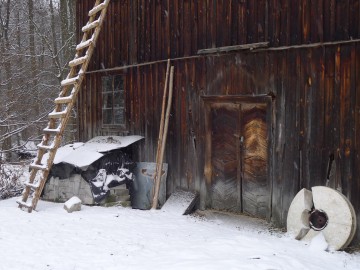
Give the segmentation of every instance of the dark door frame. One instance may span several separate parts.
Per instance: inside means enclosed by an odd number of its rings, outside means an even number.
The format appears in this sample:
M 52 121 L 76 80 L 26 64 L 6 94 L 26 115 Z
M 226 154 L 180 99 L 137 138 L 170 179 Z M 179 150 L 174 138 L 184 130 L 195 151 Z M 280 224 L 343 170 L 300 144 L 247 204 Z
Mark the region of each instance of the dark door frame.
M 205 152 L 204 175 L 201 185 L 200 200 L 200 208 L 205 209 L 209 202 L 207 201 L 208 197 L 208 190 L 211 185 L 212 179 L 212 166 L 211 160 L 212 146 L 211 139 L 212 141 L 211 130 L 211 110 L 215 108 L 223 107 L 231 109 L 237 109 L 244 103 L 252 104 L 253 103 L 263 103 L 267 105 L 267 112 L 266 121 L 268 125 L 268 170 L 267 174 L 268 174 L 270 188 L 269 207 L 269 212 L 266 218 L 270 222 L 272 210 L 273 178 L 274 173 L 273 166 L 274 145 L 273 130 L 275 118 L 275 114 L 273 108 L 274 97 L 269 95 L 250 96 L 248 95 L 235 95 L 233 96 L 201 96 L 204 106 L 204 116 Z

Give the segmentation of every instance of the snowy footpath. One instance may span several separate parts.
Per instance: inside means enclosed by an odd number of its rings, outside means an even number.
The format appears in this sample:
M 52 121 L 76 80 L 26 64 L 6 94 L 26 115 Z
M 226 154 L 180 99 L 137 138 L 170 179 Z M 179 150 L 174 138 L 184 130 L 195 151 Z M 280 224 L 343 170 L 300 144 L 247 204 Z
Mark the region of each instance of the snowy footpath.
M 57 269 L 61 270 L 80 269 L 122 269 L 204 269 L 208 270 L 213 269 L 282 269 L 286 270 L 307 269 L 360 269 L 360 254 L 348 254 L 344 252 L 326 252 L 292 239 L 285 234 L 267 230 L 266 224 L 256 223 L 248 220 L 235 222 L 225 215 L 187 216 L 180 216 L 160 211 L 142 211 L 119 207 L 108 208 L 83 206 L 80 212 L 67 213 L 63 208 L 63 204 L 58 204 L 39 201 L 38 211 L 29 214 L 18 209 L 14 198 L 0 201 L 0 270 L 17 269 L 21 270 L 30 269 L 42 270 Z

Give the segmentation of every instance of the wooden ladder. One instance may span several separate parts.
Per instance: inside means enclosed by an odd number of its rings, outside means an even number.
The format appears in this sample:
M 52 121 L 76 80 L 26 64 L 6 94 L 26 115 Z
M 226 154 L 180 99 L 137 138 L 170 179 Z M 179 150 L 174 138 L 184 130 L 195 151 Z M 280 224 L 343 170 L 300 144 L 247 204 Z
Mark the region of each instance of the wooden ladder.
M 76 53 L 74 59 L 69 62 L 70 70 L 66 79 L 61 82 L 61 90 L 59 96 L 55 100 L 55 108 L 49 115 L 49 121 L 47 127 L 43 130 L 44 134 L 41 142 L 38 146 L 38 150 L 37 155 L 30 167 L 30 174 L 29 181 L 25 183 L 25 187 L 21 199 L 17 200 L 20 208 L 26 208 L 30 214 L 31 210 L 35 210 L 48 176 L 58 148 L 59 148 L 66 125 L 71 115 L 71 111 L 76 101 L 78 93 L 82 83 L 94 50 L 107 10 L 110 0 L 96 0 L 94 7 L 88 13 L 89 19 L 86 25 L 82 28 L 83 36 L 81 41 L 76 47 Z

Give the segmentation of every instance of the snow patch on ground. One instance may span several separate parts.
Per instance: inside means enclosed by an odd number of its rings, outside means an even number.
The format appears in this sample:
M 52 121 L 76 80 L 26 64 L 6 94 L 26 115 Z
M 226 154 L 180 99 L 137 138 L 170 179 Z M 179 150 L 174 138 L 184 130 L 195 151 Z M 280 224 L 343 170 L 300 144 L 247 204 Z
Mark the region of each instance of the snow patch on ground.
M 108 208 L 83 206 L 83 210 L 69 215 L 62 208 L 63 204 L 58 204 L 40 201 L 37 208 L 39 212 L 26 213 L 16 207 L 16 198 L 6 200 L 0 201 L 0 269 L 35 269 L 40 270 L 57 269 L 61 270 L 74 269 L 173 269 L 293 269 L 360 269 L 360 254 L 348 254 L 344 252 L 327 252 L 319 250 L 311 250 L 306 243 L 297 241 L 282 233 L 270 233 L 265 222 L 249 218 L 221 213 L 209 212 L 194 216 L 176 215 L 170 212 L 133 210 L 129 208 L 116 207 Z
M 309 247 L 310 250 L 315 251 L 325 251 L 327 250 L 329 246 L 322 232 L 320 232 L 312 239 L 311 240 Z

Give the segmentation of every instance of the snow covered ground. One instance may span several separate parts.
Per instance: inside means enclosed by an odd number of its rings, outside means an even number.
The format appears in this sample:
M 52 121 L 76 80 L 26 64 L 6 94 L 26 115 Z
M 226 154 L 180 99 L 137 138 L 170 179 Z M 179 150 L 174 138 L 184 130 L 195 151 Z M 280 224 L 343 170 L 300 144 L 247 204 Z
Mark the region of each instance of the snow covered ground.
M 0 201 L 0 269 L 35 269 L 39 270 L 58 269 L 64 270 L 71 269 L 183 269 L 292 269 L 360 269 L 360 254 L 350 254 L 343 252 L 325 252 L 295 240 L 280 232 L 271 232 L 265 223 L 245 217 L 241 218 L 223 214 L 206 212 L 206 218 L 202 216 L 181 216 L 161 211 L 144 211 L 118 207 L 107 208 L 83 206 L 82 211 L 69 214 L 63 208 L 63 204 L 59 204 L 40 201 L 38 205 L 38 211 L 30 214 L 17 209 L 16 198 Z

